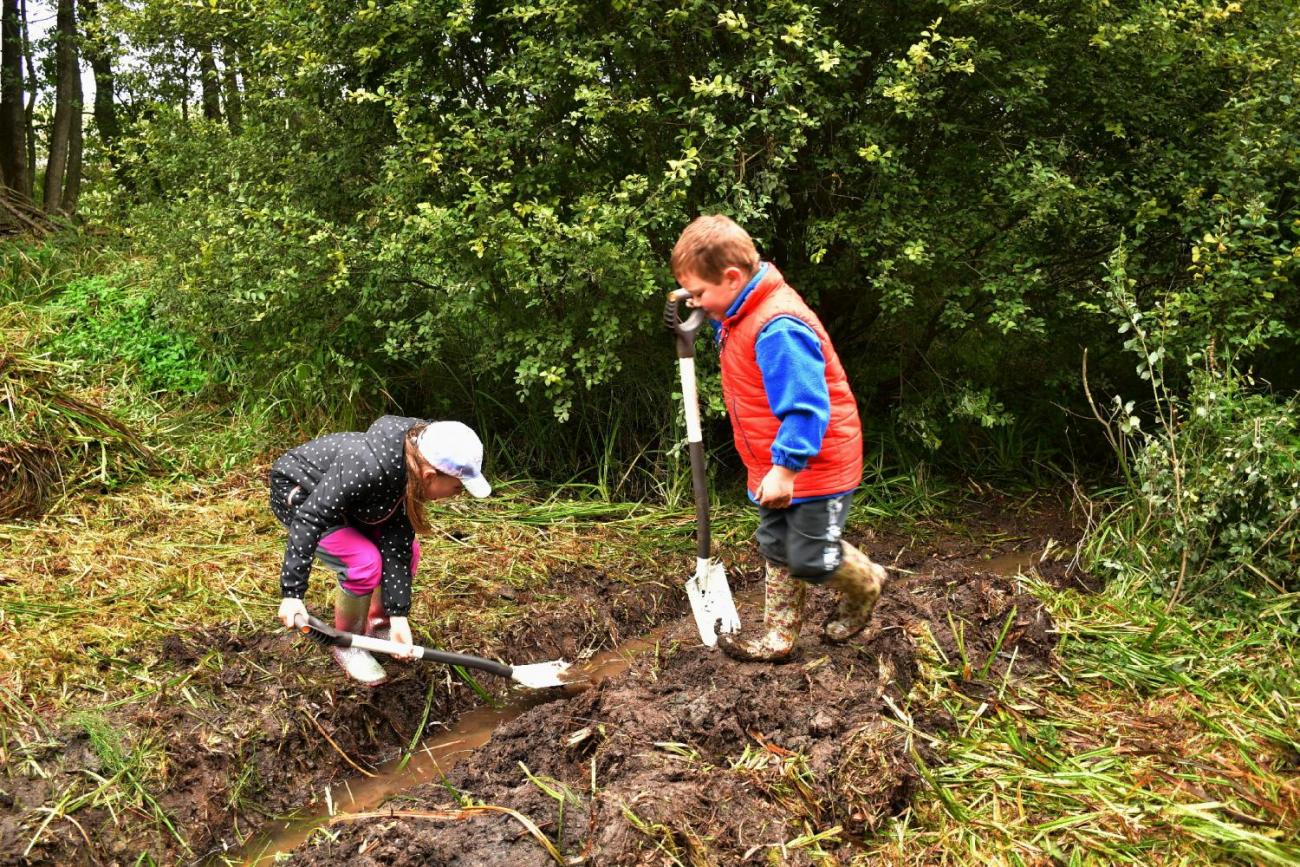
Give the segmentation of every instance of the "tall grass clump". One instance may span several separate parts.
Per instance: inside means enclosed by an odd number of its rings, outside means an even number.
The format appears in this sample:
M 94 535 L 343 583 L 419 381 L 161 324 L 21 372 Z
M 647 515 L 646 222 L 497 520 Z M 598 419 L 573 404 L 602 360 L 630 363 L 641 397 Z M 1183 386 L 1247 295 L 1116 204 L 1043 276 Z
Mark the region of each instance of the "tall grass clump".
M 35 349 L 40 333 L 33 330 L 33 318 L 11 308 L 0 308 L 0 415 L 0 521 L 39 515 L 55 496 L 90 481 L 109 488 L 153 465 L 152 455 L 136 434 L 110 411 L 102 407 L 92 394 L 78 392 L 66 387 L 68 367 Z

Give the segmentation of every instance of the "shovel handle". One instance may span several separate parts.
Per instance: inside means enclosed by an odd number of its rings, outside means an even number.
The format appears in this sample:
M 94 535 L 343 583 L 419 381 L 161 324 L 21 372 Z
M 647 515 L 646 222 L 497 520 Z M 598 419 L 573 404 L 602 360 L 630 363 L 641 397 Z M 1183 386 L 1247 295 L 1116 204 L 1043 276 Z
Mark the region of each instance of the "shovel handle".
M 299 627 L 304 632 L 312 631 L 327 637 L 328 643 L 338 647 L 353 647 L 390 654 L 398 652 L 393 648 L 404 647 L 393 642 L 355 634 L 330 626 L 309 614 L 305 624 Z M 512 677 L 512 667 L 503 663 L 472 655 L 440 650 L 435 648 L 416 646 L 416 658 L 426 661 L 480 670 L 507 678 Z M 300 618 L 297 623 L 302 623 Z
M 690 293 L 681 288 L 668 292 L 664 314 L 664 320 L 666 327 L 675 333 L 677 354 L 679 358 L 693 358 L 695 338 L 707 319 L 704 310 L 696 309 L 684 321 L 680 317 L 678 305 L 690 297 Z
M 680 370 L 682 391 L 687 426 L 688 442 L 692 471 L 692 485 L 696 508 L 697 534 L 697 557 L 701 562 L 711 557 L 711 537 L 707 477 L 694 364 L 694 345 L 696 336 L 706 320 L 704 310 L 696 309 L 684 322 L 679 317 L 678 304 L 690 297 L 685 288 L 668 292 L 664 316 L 665 323 L 674 333 Z

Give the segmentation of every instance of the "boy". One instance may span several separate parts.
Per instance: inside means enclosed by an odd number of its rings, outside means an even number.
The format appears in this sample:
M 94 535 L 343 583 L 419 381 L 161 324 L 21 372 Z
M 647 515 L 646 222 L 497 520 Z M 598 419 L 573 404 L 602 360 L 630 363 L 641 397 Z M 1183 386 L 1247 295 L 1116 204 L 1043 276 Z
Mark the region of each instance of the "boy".
M 840 361 L 820 320 L 771 263 L 761 262 L 750 236 L 727 216 L 700 216 L 683 231 L 672 252 L 671 268 L 680 285 L 692 296 L 687 305 L 702 308 L 713 320 L 720 353 L 723 394 L 733 428 L 736 447 L 748 470 L 747 491 L 761 513 L 756 539 L 766 562 L 765 634 L 755 637 L 720 636 L 722 649 L 737 659 L 779 661 L 791 658 L 801 627 L 807 585 L 825 583 L 840 592 L 839 607 L 822 628 L 826 639 L 837 643 L 849 640 L 865 628 L 888 576 L 886 570 L 841 538 L 853 494 L 860 481 L 863 467 L 861 428 L 856 405 Z

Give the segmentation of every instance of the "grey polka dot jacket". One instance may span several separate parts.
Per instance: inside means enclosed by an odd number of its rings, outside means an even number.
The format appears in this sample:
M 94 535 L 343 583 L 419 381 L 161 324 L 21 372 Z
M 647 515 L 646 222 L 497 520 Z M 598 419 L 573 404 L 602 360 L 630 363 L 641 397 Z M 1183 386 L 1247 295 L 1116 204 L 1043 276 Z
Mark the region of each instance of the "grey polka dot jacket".
M 304 598 L 312 561 L 321 538 L 331 530 L 346 526 L 356 527 L 377 543 L 382 562 L 381 590 L 384 607 L 390 616 L 407 616 L 411 601 L 411 567 L 414 532 L 406 513 L 404 501 L 407 473 L 404 452 L 405 433 L 422 419 L 384 415 L 364 433 L 348 432 L 325 435 L 288 451 L 273 463 L 271 473 L 286 476 L 304 492 L 296 495 L 280 580 L 282 597 Z

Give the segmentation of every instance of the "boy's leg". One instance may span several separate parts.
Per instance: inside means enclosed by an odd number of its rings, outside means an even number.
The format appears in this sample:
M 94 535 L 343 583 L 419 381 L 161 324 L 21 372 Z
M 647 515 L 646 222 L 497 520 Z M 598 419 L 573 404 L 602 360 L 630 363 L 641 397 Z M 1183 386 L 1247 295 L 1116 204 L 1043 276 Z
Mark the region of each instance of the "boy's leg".
M 865 553 L 848 543 L 843 542 L 844 556 L 841 566 L 829 579 L 828 584 L 840 592 L 841 598 L 836 611 L 823 626 L 824 638 L 834 643 L 844 642 L 859 634 L 869 623 L 875 606 L 889 578 L 886 568 L 872 561 Z
M 766 562 L 766 571 L 764 620 L 762 635 L 746 639 L 729 632 L 719 635 L 719 644 L 727 655 L 740 660 L 761 661 L 783 661 L 792 657 L 802 625 L 802 615 L 806 594 L 807 584 L 790 576 L 787 568 Z
M 789 531 L 787 536 L 788 562 L 793 575 L 811 584 L 824 584 L 840 566 L 845 555 L 841 538 L 853 495 L 849 493 L 835 497 L 808 501 L 791 506 L 788 510 Z
M 802 614 L 806 593 L 806 584 L 792 577 L 786 565 L 788 527 L 786 510 L 773 510 L 760 507 L 760 522 L 756 537 L 766 565 L 765 602 L 763 633 L 755 638 L 742 638 L 727 634 L 719 636 L 720 647 L 731 657 L 744 660 L 779 661 L 787 659 L 792 655 L 802 624 Z
M 374 543 L 357 530 L 349 527 L 342 527 L 324 534 L 317 548 L 317 558 L 338 575 L 338 584 L 335 607 L 335 628 L 356 634 L 365 634 L 372 596 L 382 573 L 380 554 Z M 349 676 L 367 686 L 376 686 L 387 680 L 384 670 L 369 652 L 356 648 L 331 648 L 331 655 Z
M 812 583 L 825 583 L 840 593 L 840 600 L 835 613 L 824 626 L 824 635 L 830 641 L 843 642 L 861 632 L 869 622 L 873 610 L 887 579 L 887 572 L 858 549 L 841 539 L 852 498 L 852 493 L 838 497 L 812 501 L 793 506 L 788 519 L 791 526 L 788 542 L 789 558 L 792 574 Z

